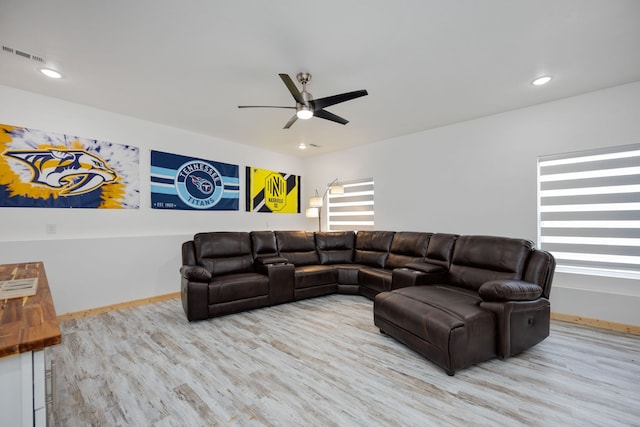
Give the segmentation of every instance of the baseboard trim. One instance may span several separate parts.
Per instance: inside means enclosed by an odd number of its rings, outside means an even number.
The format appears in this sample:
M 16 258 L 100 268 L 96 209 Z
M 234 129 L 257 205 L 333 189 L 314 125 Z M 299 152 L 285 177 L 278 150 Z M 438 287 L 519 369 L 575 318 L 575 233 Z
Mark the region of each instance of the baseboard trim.
M 106 306 L 99 307 L 81 311 L 68 313 L 57 316 L 59 322 L 67 320 L 88 317 L 116 310 L 133 307 L 166 300 L 180 297 L 180 292 L 173 293 L 124 302 Z
M 551 319 L 554 320 L 562 321 L 595 327 L 601 329 L 633 334 L 634 335 L 640 335 L 640 326 L 631 325 L 608 321 L 573 315 L 551 312 Z
M 64 314 L 57 316 L 58 321 L 62 321 L 92 316 L 116 310 L 133 307 L 166 300 L 180 297 L 180 292 L 173 293 L 156 296 L 105 306 Z M 595 327 L 601 329 L 633 334 L 640 335 L 640 326 L 631 325 L 580 316 L 551 312 L 551 319 L 561 321 Z

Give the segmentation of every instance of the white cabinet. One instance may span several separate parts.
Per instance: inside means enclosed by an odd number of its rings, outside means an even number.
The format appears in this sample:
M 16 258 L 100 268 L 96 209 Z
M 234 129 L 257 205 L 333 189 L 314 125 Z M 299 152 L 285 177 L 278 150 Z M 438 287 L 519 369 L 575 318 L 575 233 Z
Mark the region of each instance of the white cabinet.
M 47 426 L 47 394 L 44 349 L 39 351 L 19 353 L 20 354 L 0 358 L 0 426 L 12 427 L 29 426 Z
M 37 426 L 47 426 L 47 412 L 46 403 L 47 399 L 46 374 L 44 350 L 33 352 L 33 399 L 34 425 Z
M 0 264 L 0 281 L 33 278 L 38 278 L 38 288 L 36 294 L 20 297 L 6 298 L 0 306 L 0 427 L 46 426 L 48 420 L 47 407 L 53 407 L 53 398 L 48 398 L 46 383 L 50 377 L 51 391 L 55 389 L 54 384 L 53 369 L 45 371 L 45 348 L 61 343 L 61 333 L 42 261 L 33 263 Z

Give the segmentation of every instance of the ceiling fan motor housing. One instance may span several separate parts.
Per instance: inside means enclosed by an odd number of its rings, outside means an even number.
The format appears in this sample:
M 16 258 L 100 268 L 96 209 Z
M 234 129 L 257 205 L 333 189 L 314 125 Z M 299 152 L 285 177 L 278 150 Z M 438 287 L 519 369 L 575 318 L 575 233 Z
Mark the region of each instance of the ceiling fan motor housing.
M 307 83 L 311 81 L 312 75 L 309 73 L 303 72 L 301 72 L 296 75 L 297 79 L 302 85 L 306 85 Z

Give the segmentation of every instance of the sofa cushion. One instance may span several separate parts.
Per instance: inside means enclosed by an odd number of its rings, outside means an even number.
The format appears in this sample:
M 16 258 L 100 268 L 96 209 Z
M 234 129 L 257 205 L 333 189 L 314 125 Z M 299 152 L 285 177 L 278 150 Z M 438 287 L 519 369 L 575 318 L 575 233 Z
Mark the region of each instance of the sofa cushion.
M 214 277 L 209 284 L 209 295 L 208 300 L 209 304 L 215 304 L 262 296 L 267 296 L 269 293 L 269 281 L 268 277 L 257 273 L 240 273 Z
M 297 266 L 311 265 L 320 264 L 315 245 L 314 233 L 306 231 L 275 231 L 277 245 L 280 256 L 285 258 L 291 263 Z
M 199 233 L 194 236 L 194 244 L 197 262 L 208 270 L 213 276 L 232 273 L 253 272 L 253 261 L 251 253 L 251 244 L 249 232 L 210 232 L 208 233 Z
M 453 252 L 452 261 L 448 276 L 448 283 L 477 291 L 483 283 L 493 280 L 521 280 L 526 260 L 534 244 L 528 240 L 489 236 L 461 236 L 456 241 Z
M 436 286 L 417 286 L 398 289 L 386 294 L 386 298 L 403 302 L 387 306 L 383 304 L 379 308 L 386 318 L 393 318 L 396 325 L 433 343 L 446 343 L 451 329 L 464 326 L 466 320 L 482 313 L 493 320 L 493 314 L 478 307 L 481 300 L 476 292 L 466 290 L 448 286 L 434 285 Z M 437 327 L 446 320 L 445 329 Z M 378 300 L 376 297 L 376 305 L 380 305 Z M 495 324 L 491 320 L 491 325 Z
M 496 319 L 493 313 L 480 307 L 480 299 L 477 292 L 452 286 L 428 285 L 430 286 L 413 286 L 379 294 L 375 297 L 374 308 L 374 322 L 381 330 L 413 348 L 452 374 L 455 370 L 495 357 L 496 353 Z
M 332 266 L 337 267 L 338 273 L 338 283 L 342 285 L 359 285 L 359 273 L 361 266 L 354 264 L 337 264 Z
M 353 259 L 353 254 L 355 242 L 355 232 L 351 231 L 339 231 L 337 232 L 319 232 L 315 234 L 316 244 L 317 250 L 321 264 L 342 264 L 351 263 Z
M 332 266 L 312 265 L 308 265 L 306 266 L 296 267 L 295 272 L 295 288 L 298 289 L 338 283 L 338 269 Z
M 395 233 L 390 231 L 359 231 L 356 235 L 355 249 L 354 254 L 354 263 L 376 267 L 384 268 L 393 237 Z
M 389 269 L 405 267 L 409 263 L 422 261 L 426 255 L 431 235 L 431 233 L 413 232 L 396 232 L 393 237 L 392 242 L 390 247 L 390 251 L 385 264 L 385 268 Z
M 359 285 L 375 292 L 380 292 L 391 289 L 392 277 L 392 271 L 384 268 L 365 266 L 361 266 L 359 273 Z
M 438 233 L 434 233 L 430 238 L 426 256 L 425 257 L 425 262 L 431 264 L 443 266 L 448 269 L 451 262 L 452 255 L 455 242 L 459 236 L 454 234 Z
M 252 246 L 252 254 L 254 258 L 270 258 L 278 256 L 278 252 L 275 235 L 272 231 L 253 231 L 250 233 Z

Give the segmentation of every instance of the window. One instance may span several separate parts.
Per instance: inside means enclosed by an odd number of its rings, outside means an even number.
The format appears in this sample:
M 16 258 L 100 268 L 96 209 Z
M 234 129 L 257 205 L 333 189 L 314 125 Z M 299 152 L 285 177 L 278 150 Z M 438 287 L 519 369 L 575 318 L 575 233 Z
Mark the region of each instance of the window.
M 640 144 L 574 153 L 539 157 L 538 162 L 538 241 L 542 249 L 550 251 L 557 259 L 557 271 L 564 272 L 630 278 L 640 278 Z
M 374 182 L 372 178 L 352 181 L 340 181 L 340 185 L 344 187 L 344 194 L 340 195 L 328 193 L 327 206 L 328 228 L 330 231 L 351 230 L 373 230 L 374 226 Z

